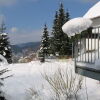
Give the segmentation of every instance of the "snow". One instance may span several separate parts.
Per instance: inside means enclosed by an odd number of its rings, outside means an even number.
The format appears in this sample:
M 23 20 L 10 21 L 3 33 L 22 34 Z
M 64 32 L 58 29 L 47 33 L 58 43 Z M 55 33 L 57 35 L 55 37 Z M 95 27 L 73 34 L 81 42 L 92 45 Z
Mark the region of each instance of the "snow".
M 75 18 L 65 23 L 62 27 L 63 32 L 64 32 L 70 36 L 72 36 L 76 34 L 78 34 L 83 31 L 90 27 L 91 27 L 92 23 L 92 21 L 91 20 L 86 18 L 78 17 L 79 18 Z
M 100 59 L 97 59 L 95 62 L 95 67 L 98 69 L 100 69 Z
M 7 53 L 3 51 L 3 56 L 7 55 L 5 54 Z
M 8 33 L 3 33 L 1 34 L 6 36 L 7 34 Z
M 3 89 L 6 94 L 7 100 L 26 100 L 26 97 L 28 97 L 28 95 L 27 93 L 29 88 L 34 88 L 38 90 L 39 92 L 40 95 L 41 93 L 42 100 L 50 100 L 51 95 L 50 88 L 48 84 L 44 79 L 41 74 L 41 73 L 45 73 L 45 72 L 49 75 L 53 75 L 54 73 L 59 67 L 64 70 L 68 67 L 69 68 L 73 69 L 74 72 L 74 62 L 71 60 L 64 60 L 60 61 L 56 60 L 48 60 L 48 61 L 42 64 L 38 61 L 33 61 L 29 63 L 15 64 L 11 64 L 7 66 L 1 66 L 0 69 L 5 68 L 7 68 L 12 71 L 10 71 L 7 73 L 5 73 L 10 75 L 13 74 L 13 77 L 11 77 L 7 79 L 4 81 L 4 85 Z M 98 81 L 88 78 L 86 78 L 86 80 L 88 95 L 89 99 L 87 100 L 100 100 L 100 84 L 98 84 Z M 82 96 L 81 100 L 86 100 L 86 90 L 84 85 L 83 84 L 82 90 L 80 94 Z M 32 99 L 35 100 L 37 99 Z M 27 100 L 29 100 L 28 98 Z M 85 81 L 84 82 L 85 84 Z
M 0 64 L 0 65 L 4 64 L 2 65 L 8 65 L 8 63 L 6 59 L 1 55 L 0 54 L 0 58 L 2 61 Z
M 6 48 L 5 46 L 5 50 L 8 50 L 7 46 Z
M 85 13 L 84 18 L 91 18 L 100 17 L 100 1 L 98 2 L 94 5 L 94 6 L 90 8 L 86 14 Z
M 100 29 L 100 28 L 95 28 L 97 29 L 92 29 L 92 33 L 94 34 L 98 34 Z

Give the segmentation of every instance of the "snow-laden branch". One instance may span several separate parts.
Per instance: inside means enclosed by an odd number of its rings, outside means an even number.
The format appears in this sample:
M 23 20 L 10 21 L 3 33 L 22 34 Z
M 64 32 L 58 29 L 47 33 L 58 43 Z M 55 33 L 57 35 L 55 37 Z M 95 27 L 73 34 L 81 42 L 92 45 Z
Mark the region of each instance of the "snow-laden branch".
M 0 57 L 1 63 L 6 64 L 8 64 L 7 59 L 6 61 L 5 57 L 3 57 L 0 53 Z

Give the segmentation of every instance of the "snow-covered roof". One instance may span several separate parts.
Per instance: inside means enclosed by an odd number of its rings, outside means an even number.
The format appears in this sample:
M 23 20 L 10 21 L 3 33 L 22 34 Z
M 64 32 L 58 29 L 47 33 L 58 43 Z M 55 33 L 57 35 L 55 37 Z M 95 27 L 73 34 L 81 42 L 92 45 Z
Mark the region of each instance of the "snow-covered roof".
M 94 6 L 90 8 L 86 14 L 85 13 L 84 18 L 91 18 L 91 19 L 95 18 L 100 17 L 100 1 L 98 2 L 94 5 Z
M 71 19 L 71 20 L 65 23 L 62 27 L 62 29 L 64 33 L 68 34 L 68 36 L 72 36 L 76 34 L 78 34 L 83 31 L 90 27 L 91 27 L 92 23 L 92 21 L 90 19 L 81 17 L 79 17 L 77 18 Z
M 2 33 L 2 35 L 7 35 L 7 33 Z

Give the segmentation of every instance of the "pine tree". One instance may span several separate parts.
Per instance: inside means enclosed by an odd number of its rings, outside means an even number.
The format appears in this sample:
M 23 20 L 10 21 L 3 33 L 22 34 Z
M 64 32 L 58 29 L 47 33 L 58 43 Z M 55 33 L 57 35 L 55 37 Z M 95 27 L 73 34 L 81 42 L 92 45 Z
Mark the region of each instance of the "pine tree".
M 68 9 L 65 16 L 65 22 L 66 22 L 70 20 L 70 15 Z
M 45 23 L 44 28 L 42 39 L 42 42 L 43 52 L 45 56 L 48 56 L 49 52 L 49 37 L 47 25 Z
M 43 57 L 43 59 L 44 59 L 46 58 L 44 57 L 49 55 L 49 46 L 50 48 L 49 40 L 49 36 L 48 32 L 49 34 L 47 26 L 45 23 L 43 31 L 42 41 L 40 49 L 40 53 L 39 51 L 41 57 Z M 43 61 L 44 61 L 44 60 L 43 60 Z
M 52 44 L 50 44 L 52 51 L 51 49 L 52 52 L 50 53 L 55 54 L 57 52 L 59 52 L 59 47 L 58 49 L 59 41 L 58 43 L 59 38 L 58 33 L 59 35 L 59 31 L 57 30 L 59 30 L 58 25 L 58 11 L 56 11 L 54 22 L 53 22 L 52 35 L 51 40 L 50 38 L 51 42 L 50 43 Z
M 5 33 L 6 28 L 4 23 L 2 23 L 0 29 L 0 54 L 6 58 L 8 62 L 8 63 L 12 63 L 12 54 L 10 45 L 8 35 L 9 34 Z
M 62 3 L 61 2 L 60 7 L 58 12 L 56 12 L 55 17 L 53 24 L 52 35 L 53 44 L 52 49 L 53 51 L 59 53 L 59 55 L 69 55 L 70 54 L 69 43 L 69 39 L 67 35 L 68 34 L 66 34 L 62 31 L 62 27 L 65 23 L 67 21 L 71 18 L 69 18 L 69 14 L 68 10 L 67 13 L 65 13 L 64 8 Z
M 52 34 L 55 38 L 57 36 L 58 26 L 58 11 L 56 11 L 54 22 L 53 28 L 52 30 Z

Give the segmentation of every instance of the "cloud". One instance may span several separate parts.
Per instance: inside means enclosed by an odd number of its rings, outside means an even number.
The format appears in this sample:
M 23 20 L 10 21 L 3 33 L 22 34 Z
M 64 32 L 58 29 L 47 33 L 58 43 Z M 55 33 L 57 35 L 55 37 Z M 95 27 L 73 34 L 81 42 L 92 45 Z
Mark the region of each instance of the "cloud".
M 34 42 L 42 40 L 41 39 L 42 31 L 40 30 L 35 30 L 31 31 L 25 30 L 21 30 L 15 27 L 12 27 L 9 32 L 9 35 L 11 44 L 16 44 L 30 42 Z
M 12 27 L 10 31 L 11 33 L 15 33 L 18 32 L 18 28 L 14 27 Z

